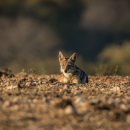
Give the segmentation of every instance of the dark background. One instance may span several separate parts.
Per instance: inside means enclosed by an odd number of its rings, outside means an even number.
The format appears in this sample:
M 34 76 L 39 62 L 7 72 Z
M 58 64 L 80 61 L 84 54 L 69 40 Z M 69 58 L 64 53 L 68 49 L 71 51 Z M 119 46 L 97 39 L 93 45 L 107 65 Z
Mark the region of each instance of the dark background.
M 78 67 L 84 70 L 89 75 L 112 75 L 116 74 L 123 75 L 130 75 L 130 8 L 130 1 L 128 0 L 72 0 L 4 0 L 6 1 L 1 0 L 0 3 L 0 66 L 1 70 L 6 68 L 10 69 L 14 73 L 20 72 L 23 68 L 27 72 L 33 68 L 34 73 L 47 74 L 61 73 L 59 67 L 58 54 L 59 50 L 62 51 L 65 56 L 68 57 L 75 52 L 77 53 L 77 62 Z

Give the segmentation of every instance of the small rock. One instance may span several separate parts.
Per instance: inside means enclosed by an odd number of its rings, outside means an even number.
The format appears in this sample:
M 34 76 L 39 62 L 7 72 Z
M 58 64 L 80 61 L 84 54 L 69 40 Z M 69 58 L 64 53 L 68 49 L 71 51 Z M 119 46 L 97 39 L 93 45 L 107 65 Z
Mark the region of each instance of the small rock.
M 39 101 L 37 99 L 33 99 L 33 103 L 37 103 Z
M 50 103 L 50 101 L 47 97 L 43 97 L 42 100 L 44 102 Z
M 102 101 L 99 99 L 92 99 L 90 102 L 92 105 L 100 103 Z
M 121 88 L 117 86 L 115 87 L 114 87 L 111 89 L 115 92 L 119 91 L 120 89 Z
M 18 83 L 17 88 L 22 88 L 20 84 L 19 85 Z
M 129 114 L 126 119 L 126 122 L 130 124 L 130 114 Z
M 65 114 L 68 115 L 69 115 L 74 113 L 73 109 L 71 105 L 70 105 L 66 106 L 66 107 L 64 111 Z
M 2 107 L 4 107 L 5 108 L 10 106 L 10 101 L 8 100 L 6 101 L 5 101 Z
M 16 86 L 11 86 L 13 85 L 9 86 L 8 85 L 7 89 L 12 89 L 17 88 L 17 84 Z
M 121 104 L 120 107 L 123 111 L 128 111 L 128 109 L 126 105 L 125 104 Z
M 78 113 L 82 114 L 89 110 L 92 110 L 93 108 L 92 104 L 91 106 L 89 102 L 90 101 L 84 101 L 86 102 L 81 102 L 79 105 L 77 104 L 79 107 L 78 111 L 77 109 Z
M 53 100 L 50 101 L 50 102 L 52 106 L 56 106 L 56 104 L 57 102 Z
M 109 101 L 108 99 L 108 104 L 121 104 L 123 102 L 119 100 L 114 100 L 110 99 Z
M 15 103 L 19 102 L 21 100 L 19 99 L 17 97 L 13 99 L 12 102 Z
M 30 99 L 28 99 L 27 102 L 30 103 L 33 101 Z
M 70 89 L 70 86 L 68 85 L 64 85 L 64 89 Z
M 30 82 L 26 82 L 25 86 L 26 85 L 27 86 L 31 86 L 32 83 Z
M 81 97 L 76 98 L 75 103 L 78 103 L 86 101 L 86 99 L 85 98 L 81 96 Z
M 0 109 L 2 105 L 2 101 L 0 101 Z
M 117 104 L 121 104 L 123 102 L 120 100 L 115 100 L 116 105 Z
M 59 88 L 59 92 L 63 93 L 61 92 L 65 91 L 61 88 Z
M 79 95 L 83 92 L 79 91 L 76 91 L 75 90 L 74 95 Z
M 50 101 L 46 96 L 45 101 L 45 102 L 50 103 Z
M 12 111 L 15 111 L 19 109 L 19 105 L 15 105 L 10 108 Z

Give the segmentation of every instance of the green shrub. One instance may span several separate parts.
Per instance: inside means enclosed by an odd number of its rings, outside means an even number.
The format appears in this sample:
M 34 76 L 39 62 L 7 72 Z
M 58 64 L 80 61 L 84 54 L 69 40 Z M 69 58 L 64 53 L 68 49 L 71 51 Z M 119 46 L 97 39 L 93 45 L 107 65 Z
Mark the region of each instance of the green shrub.
M 100 69 L 97 69 L 97 70 L 99 74 L 99 70 L 100 70 L 103 75 L 109 75 L 113 73 L 114 75 L 115 71 L 114 73 L 115 68 L 117 68 L 116 65 L 117 66 L 118 66 L 117 72 L 116 70 L 116 74 L 121 75 L 130 75 L 130 43 L 129 41 L 125 41 L 122 45 L 117 45 L 115 44 L 108 46 L 98 55 L 97 60 L 98 65 L 102 64 L 102 68 L 101 66 Z M 109 74 L 108 71 L 111 71 Z M 104 66 L 107 65 L 106 67 Z

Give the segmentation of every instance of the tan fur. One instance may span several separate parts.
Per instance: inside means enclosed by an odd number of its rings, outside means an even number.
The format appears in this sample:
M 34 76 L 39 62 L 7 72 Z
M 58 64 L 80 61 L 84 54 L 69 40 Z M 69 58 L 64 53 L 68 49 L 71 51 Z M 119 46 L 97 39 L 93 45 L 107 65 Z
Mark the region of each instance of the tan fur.
M 77 68 L 75 64 L 76 58 L 76 53 L 75 53 L 71 56 L 69 57 L 71 58 L 65 58 L 63 54 L 61 53 L 63 52 L 59 52 L 59 60 L 61 68 L 60 69 L 63 74 L 63 75 L 60 76 L 58 80 L 59 82 L 68 83 L 82 83 L 81 78 L 80 80 L 81 72 L 81 71 L 84 72 L 78 68 L 78 66 Z M 84 80 L 83 82 L 85 82 Z
M 77 77 L 73 76 L 69 78 L 68 78 L 63 75 L 60 77 L 59 77 L 58 81 L 64 83 L 80 83 L 80 80 L 78 76 Z

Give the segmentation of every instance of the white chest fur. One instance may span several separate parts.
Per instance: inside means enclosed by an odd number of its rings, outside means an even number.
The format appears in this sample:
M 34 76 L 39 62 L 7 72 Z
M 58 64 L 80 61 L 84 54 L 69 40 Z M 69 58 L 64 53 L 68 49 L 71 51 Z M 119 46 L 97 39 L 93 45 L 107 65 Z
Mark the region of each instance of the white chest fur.
M 72 74 L 70 73 L 63 73 L 65 77 L 70 79 L 72 76 Z

